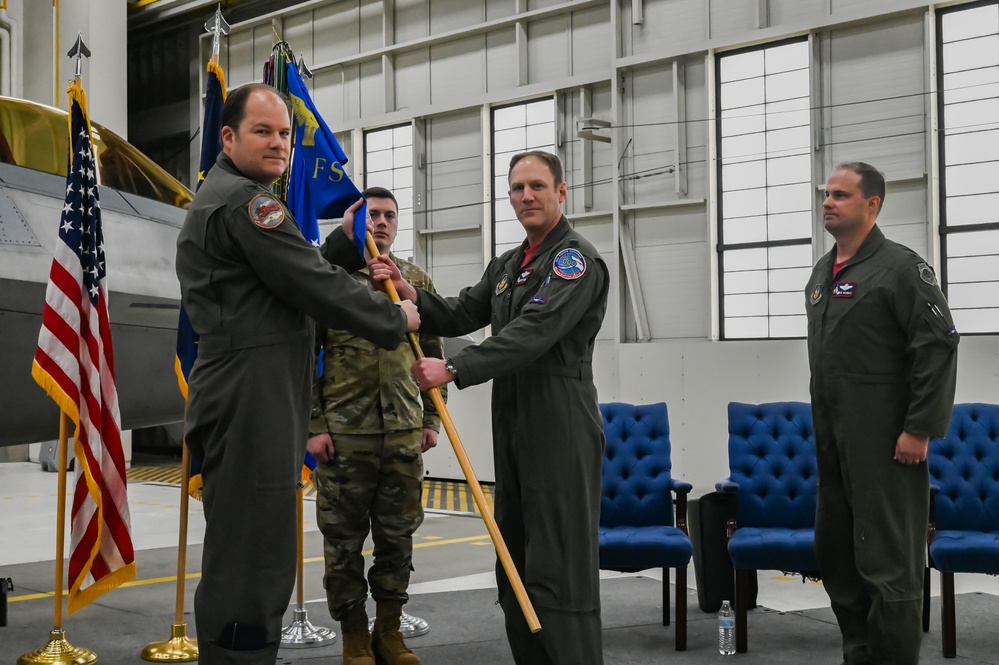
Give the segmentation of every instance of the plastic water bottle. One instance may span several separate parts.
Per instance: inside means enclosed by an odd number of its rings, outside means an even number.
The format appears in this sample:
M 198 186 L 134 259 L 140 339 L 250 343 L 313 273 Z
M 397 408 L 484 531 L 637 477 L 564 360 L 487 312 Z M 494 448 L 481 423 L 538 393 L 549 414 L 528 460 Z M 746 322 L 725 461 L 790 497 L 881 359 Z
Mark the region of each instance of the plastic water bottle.
M 736 653 L 735 642 L 735 617 L 729 601 L 724 599 L 718 615 L 718 635 L 719 653 L 723 655 L 733 655 Z

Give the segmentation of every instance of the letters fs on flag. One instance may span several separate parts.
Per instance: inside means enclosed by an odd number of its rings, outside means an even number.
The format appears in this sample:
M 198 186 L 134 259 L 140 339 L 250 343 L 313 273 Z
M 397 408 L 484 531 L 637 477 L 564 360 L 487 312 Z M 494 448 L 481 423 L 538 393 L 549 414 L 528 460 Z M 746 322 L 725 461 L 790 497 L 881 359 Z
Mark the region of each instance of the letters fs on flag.
M 330 219 L 342 217 L 345 211 L 361 197 L 361 193 L 342 168 L 349 160 L 317 110 L 294 62 L 286 64 L 287 85 L 295 120 L 295 145 L 291 160 L 288 193 L 288 206 L 306 239 L 319 246 L 318 219 Z M 353 229 L 354 241 L 359 253 L 363 258 L 366 232 L 367 209 L 365 204 L 355 212 Z
M 38 345 L 31 370 L 34 378 L 75 424 L 74 447 L 77 460 L 75 488 L 72 497 L 68 608 L 71 613 L 136 576 L 127 499 L 125 462 L 122 446 L 112 344 L 105 285 L 106 266 L 96 170 L 85 93 L 77 82 L 69 87 L 71 163 L 67 177 L 67 192 L 47 288 Z

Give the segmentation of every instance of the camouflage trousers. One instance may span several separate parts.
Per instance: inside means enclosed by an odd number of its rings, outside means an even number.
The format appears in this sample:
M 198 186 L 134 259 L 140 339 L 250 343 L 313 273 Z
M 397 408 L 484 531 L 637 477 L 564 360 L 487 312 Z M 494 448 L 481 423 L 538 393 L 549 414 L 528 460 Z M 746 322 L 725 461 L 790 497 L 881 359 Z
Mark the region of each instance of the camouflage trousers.
M 317 490 L 317 522 L 324 536 L 325 573 L 324 580 L 330 613 L 335 620 L 341 620 L 350 609 L 366 601 L 370 583 L 371 595 L 377 601 L 406 601 L 412 565 L 412 536 L 423 520 L 422 493 L 423 463 L 421 449 L 421 429 L 415 429 L 374 435 L 333 435 L 335 454 L 330 464 L 320 463 L 312 476 Z M 365 582 L 363 548 L 369 530 L 374 543 L 373 562 Z

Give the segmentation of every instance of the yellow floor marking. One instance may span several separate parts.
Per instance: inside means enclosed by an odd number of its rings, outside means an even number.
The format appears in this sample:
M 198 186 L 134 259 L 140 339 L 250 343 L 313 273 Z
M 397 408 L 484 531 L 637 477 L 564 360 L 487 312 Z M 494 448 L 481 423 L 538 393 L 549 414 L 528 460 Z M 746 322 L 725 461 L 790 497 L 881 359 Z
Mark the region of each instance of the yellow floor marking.
M 488 535 L 473 536 L 443 540 L 434 542 L 413 544 L 415 549 L 462 543 L 481 544 L 490 544 Z M 132 587 L 171 582 L 176 582 L 176 575 L 139 580 L 135 580 L 125 583 L 120 587 Z M 42 592 L 8 597 L 8 602 L 15 602 L 50 598 L 54 597 L 54 592 Z M 304 559 L 304 563 L 315 563 L 324 562 L 324 557 L 311 557 Z M 184 579 L 197 579 L 201 577 L 201 572 L 187 573 Z M 367 550 L 361 553 L 369 557 L 374 550 Z M 68 595 L 68 591 L 64 590 L 63 595 Z M 476 542 L 485 540 L 488 542 Z

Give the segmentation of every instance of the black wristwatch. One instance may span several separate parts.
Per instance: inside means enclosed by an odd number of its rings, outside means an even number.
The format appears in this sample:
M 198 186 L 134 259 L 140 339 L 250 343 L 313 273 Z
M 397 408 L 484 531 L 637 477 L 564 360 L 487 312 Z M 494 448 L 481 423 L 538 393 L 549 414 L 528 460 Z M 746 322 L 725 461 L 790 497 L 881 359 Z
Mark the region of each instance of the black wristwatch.
M 450 358 L 444 358 L 444 365 L 445 369 L 451 373 L 453 377 L 452 381 L 457 378 L 457 371 L 453 362 Z

